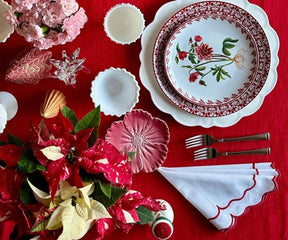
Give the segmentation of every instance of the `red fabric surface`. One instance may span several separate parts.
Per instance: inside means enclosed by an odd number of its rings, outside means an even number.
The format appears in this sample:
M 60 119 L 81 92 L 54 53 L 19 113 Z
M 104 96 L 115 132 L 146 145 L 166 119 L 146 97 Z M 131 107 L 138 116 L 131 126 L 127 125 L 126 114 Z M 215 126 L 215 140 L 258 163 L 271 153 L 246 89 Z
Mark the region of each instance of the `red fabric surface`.
M 288 61 L 286 55 L 288 51 L 286 41 L 288 20 L 287 15 L 288 2 L 284 0 L 251 0 L 250 2 L 256 4 L 265 10 L 269 18 L 271 26 L 277 31 L 281 42 L 279 54 L 280 62 L 278 69 L 278 81 L 276 87 L 266 98 L 262 106 L 255 114 L 245 117 L 233 126 L 225 128 L 214 127 L 206 129 L 201 127 L 186 127 L 178 123 L 169 115 L 162 112 L 155 107 L 148 92 L 141 83 L 139 76 L 140 61 L 139 56 L 141 45 L 139 40 L 131 45 L 120 45 L 113 42 L 106 36 L 103 26 L 103 20 L 106 12 L 121 0 L 106 0 L 82 1 L 78 0 L 79 4 L 85 9 L 89 19 L 81 33 L 73 42 L 51 48 L 55 59 L 61 58 L 61 51 L 65 49 L 68 53 L 72 53 L 76 48 L 81 47 L 80 58 L 87 58 L 84 65 L 91 70 L 89 74 L 81 72 L 78 77 L 76 87 L 67 86 L 58 80 L 54 79 L 41 80 L 38 85 L 20 85 L 3 80 L 9 63 L 21 49 L 29 45 L 23 38 L 15 33 L 4 43 L 0 43 L 0 91 L 9 91 L 18 99 L 19 110 L 15 118 L 8 122 L 6 130 L 24 140 L 28 139 L 30 121 L 37 123 L 41 120 L 39 112 L 40 104 L 47 89 L 59 89 L 64 93 L 67 99 L 67 105 L 75 111 L 80 118 L 94 107 L 90 95 L 91 82 L 98 72 L 110 67 L 116 67 L 125 68 L 136 76 L 141 88 L 139 103 L 135 106 L 149 112 L 155 117 L 163 119 L 169 126 L 171 137 L 168 158 L 163 165 L 168 167 L 177 166 L 190 166 L 214 164 L 225 164 L 268 161 L 272 161 L 282 175 L 278 180 L 278 191 L 268 195 L 264 202 L 257 206 L 252 207 L 245 215 L 239 217 L 235 227 L 224 233 L 218 231 L 174 188 L 157 172 L 147 174 L 141 173 L 134 176 L 133 189 L 139 190 L 144 195 L 167 200 L 172 206 L 175 214 L 174 225 L 174 233 L 171 239 L 177 240 L 184 239 L 232 239 L 236 240 L 251 239 L 260 239 L 279 240 L 288 239 L 287 227 L 288 217 L 287 196 L 288 198 L 287 176 L 288 170 L 287 166 L 288 154 L 287 148 L 288 136 L 288 106 L 286 102 L 288 94 L 287 73 L 287 67 Z M 199 162 L 192 162 L 193 151 L 184 149 L 184 139 L 197 134 L 208 133 L 218 137 L 225 137 L 265 132 L 271 132 L 271 141 L 218 144 L 214 145 L 220 150 L 237 150 L 270 146 L 273 151 L 270 156 L 231 157 Z M 167 0 L 126 0 L 141 9 L 145 17 L 147 25 L 152 21 L 156 12 Z M 135 226 L 128 235 L 116 230 L 108 239 L 132 239 L 145 240 L 154 239 L 149 226 Z M 107 129 L 113 121 L 120 118 L 102 115 L 100 130 L 100 137 L 104 137 Z M 0 236 L 2 240 L 8 239 L 11 224 L 0 224 Z M 7 138 L 5 133 L 0 136 L 3 141 Z

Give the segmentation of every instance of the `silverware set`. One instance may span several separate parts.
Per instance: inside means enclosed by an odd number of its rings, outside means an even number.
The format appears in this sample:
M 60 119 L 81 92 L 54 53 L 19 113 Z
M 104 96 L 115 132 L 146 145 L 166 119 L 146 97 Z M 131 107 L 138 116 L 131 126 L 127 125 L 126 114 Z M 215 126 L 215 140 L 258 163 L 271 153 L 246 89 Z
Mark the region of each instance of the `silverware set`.
M 269 140 L 270 138 L 270 134 L 268 133 L 261 133 L 263 134 L 259 134 L 239 137 L 233 138 L 227 138 L 217 139 L 213 137 L 210 135 L 204 134 L 206 135 L 199 135 L 189 138 L 185 140 L 185 145 L 187 149 L 195 147 L 204 146 L 209 146 L 217 142 L 227 142 L 242 141 L 265 140 Z M 198 160 L 213 159 L 219 156 L 224 156 L 247 155 L 254 155 L 263 154 L 267 155 L 270 154 L 271 150 L 269 147 L 260 149 L 256 149 L 243 151 L 229 152 L 220 152 L 216 149 L 211 147 L 206 147 L 196 150 L 194 153 L 194 160 Z

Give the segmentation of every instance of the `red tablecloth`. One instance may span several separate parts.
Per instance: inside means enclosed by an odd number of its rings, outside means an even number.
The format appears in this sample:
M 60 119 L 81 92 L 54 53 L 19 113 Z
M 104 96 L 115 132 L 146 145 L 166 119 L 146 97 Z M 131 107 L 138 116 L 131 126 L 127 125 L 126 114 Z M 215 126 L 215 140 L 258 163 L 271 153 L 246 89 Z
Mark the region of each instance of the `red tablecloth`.
M 70 54 L 77 48 L 81 47 L 80 58 L 87 58 L 84 65 L 91 70 L 89 74 L 80 72 L 75 89 L 55 79 L 42 80 L 38 85 L 20 85 L 3 80 L 9 63 L 21 49 L 29 45 L 23 38 L 15 33 L 4 43 L 0 43 L 0 90 L 10 92 L 17 98 L 19 105 L 19 110 L 15 118 L 8 122 L 6 130 L 24 140 L 28 139 L 30 121 L 37 123 L 41 120 L 39 109 L 40 104 L 47 89 L 60 89 L 65 95 L 69 106 L 81 117 L 94 107 L 90 97 L 91 82 L 98 72 L 110 67 L 116 67 L 125 68 L 136 76 L 141 88 L 140 95 L 140 100 L 136 107 L 150 112 L 153 116 L 163 119 L 169 126 L 171 137 L 169 145 L 169 155 L 163 166 L 190 166 L 214 164 L 225 164 L 268 161 L 272 161 L 275 167 L 281 172 L 281 176 L 278 180 L 278 191 L 268 195 L 263 203 L 253 207 L 244 215 L 239 217 L 235 227 L 225 233 L 219 232 L 174 188 L 158 173 L 139 173 L 133 177 L 133 189 L 139 190 L 145 195 L 165 199 L 172 205 L 175 214 L 173 239 L 232 239 L 236 240 L 251 239 L 283 240 L 288 238 L 287 228 L 288 216 L 288 203 L 287 170 L 288 153 L 286 144 L 288 140 L 288 106 L 286 102 L 288 94 L 287 73 L 288 58 L 284 56 L 288 50 L 286 42 L 288 20 L 287 15 L 288 2 L 284 0 L 251 0 L 251 3 L 257 4 L 265 10 L 269 18 L 271 26 L 276 30 L 282 43 L 279 52 L 280 64 L 278 68 L 278 81 L 276 87 L 266 98 L 262 106 L 255 114 L 245 117 L 239 122 L 233 126 L 225 128 L 214 127 L 207 129 L 200 127 L 189 127 L 183 126 L 177 122 L 169 115 L 162 112 L 155 107 L 148 92 L 141 83 L 139 76 L 140 61 L 139 56 L 141 45 L 139 40 L 131 45 L 120 45 L 113 42 L 106 36 L 103 26 L 103 20 L 106 12 L 121 0 L 92 0 L 90 1 L 77 1 L 86 10 L 89 20 L 82 31 L 74 42 L 51 48 L 54 58 L 59 59 L 64 48 Z M 209 133 L 219 137 L 225 137 L 255 133 L 266 132 L 271 132 L 271 140 L 258 142 L 227 144 L 217 144 L 218 150 L 235 150 L 258 147 L 270 146 L 272 150 L 271 156 L 232 157 L 202 162 L 196 162 L 192 161 L 193 152 L 184 148 L 184 141 L 187 137 L 202 133 Z M 140 8 L 146 18 L 146 26 L 152 21 L 156 12 L 167 0 L 128 0 L 133 4 Z M 135 226 L 128 235 L 119 231 L 114 232 L 108 239 L 136 239 L 141 240 L 154 239 L 149 226 Z M 104 137 L 112 122 L 120 118 L 102 115 L 100 130 L 100 137 Z M 1 225 L 0 235 L 2 240 L 8 239 L 9 225 Z M 6 139 L 6 134 L 1 134 L 1 140 Z

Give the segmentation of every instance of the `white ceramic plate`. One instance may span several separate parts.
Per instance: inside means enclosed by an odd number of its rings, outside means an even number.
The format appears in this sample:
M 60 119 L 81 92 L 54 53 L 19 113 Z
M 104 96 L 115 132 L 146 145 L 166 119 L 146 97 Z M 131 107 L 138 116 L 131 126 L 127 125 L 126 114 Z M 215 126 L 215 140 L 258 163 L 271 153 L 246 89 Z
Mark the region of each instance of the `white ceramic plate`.
M 0 42 L 5 42 L 10 36 L 14 31 L 14 26 L 10 25 L 6 19 L 5 19 L 4 15 L 5 11 L 11 10 L 12 9 L 10 5 L 5 1 L 1 0 L 0 3 Z
M 192 7 L 186 7 L 189 12 L 190 19 L 179 26 L 171 36 L 167 43 L 164 58 L 164 64 L 169 81 L 178 93 L 187 100 L 198 105 L 222 105 L 236 98 L 243 93 L 256 78 L 255 69 L 263 71 L 263 68 L 259 67 L 259 53 L 264 52 L 261 56 L 265 65 L 269 67 L 270 63 L 270 51 L 268 41 L 263 30 L 254 37 L 251 33 L 256 32 L 246 28 L 247 24 L 253 30 L 257 29 L 257 25 L 246 20 L 253 20 L 253 18 L 246 12 L 234 5 L 224 3 L 214 6 L 220 2 L 207 2 L 206 6 L 198 7 L 197 4 L 193 4 L 192 8 L 196 8 L 197 12 L 188 10 Z M 268 72 L 266 71 L 260 75 L 265 75 L 260 79 L 267 78 Z M 239 12 L 246 17 L 237 18 Z M 175 26 L 179 25 L 181 18 L 175 22 Z M 207 8 L 214 8 L 210 11 L 207 17 Z M 266 41 L 256 41 L 260 38 Z M 181 12 L 187 11 L 184 8 Z M 226 10 L 229 10 L 229 17 Z M 263 88 L 264 82 L 261 83 Z M 245 19 L 244 23 L 241 22 Z
M 162 27 L 169 18 L 181 9 L 190 5 L 193 3 L 203 2 L 204 5 L 206 1 L 196 0 L 179 0 L 175 1 L 169 2 L 159 9 L 152 23 L 146 27 L 141 39 L 142 49 L 140 56 L 141 63 L 140 70 L 140 77 L 143 84 L 150 92 L 154 104 L 162 111 L 170 114 L 181 124 L 189 126 L 194 126 L 213 127 L 211 126 L 227 127 L 236 123 L 243 117 L 255 113 L 259 108 L 263 102 L 264 98 L 274 87 L 277 81 L 277 73 L 276 69 L 279 61 L 277 56 L 279 48 L 279 40 L 275 31 L 271 28 L 266 13 L 259 7 L 252 4 L 245 0 L 226 0 L 225 2 L 233 4 L 244 9 L 254 17 L 265 32 L 270 45 L 271 57 L 270 67 L 267 79 L 262 89 L 252 102 L 240 110 L 228 115 L 219 117 L 204 117 L 192 115 L 191 113 L 186 112 L 186 105 L 181 109 L 170 101 L 158 85 L 154 75 L 153 68 L 152 59 L 154 44 Z M 178 94 L 177 98 L 182 98 Z M 188 106 L 192 105 L 190 102 Z M 173 90 L 175 89 L 171 86 Z

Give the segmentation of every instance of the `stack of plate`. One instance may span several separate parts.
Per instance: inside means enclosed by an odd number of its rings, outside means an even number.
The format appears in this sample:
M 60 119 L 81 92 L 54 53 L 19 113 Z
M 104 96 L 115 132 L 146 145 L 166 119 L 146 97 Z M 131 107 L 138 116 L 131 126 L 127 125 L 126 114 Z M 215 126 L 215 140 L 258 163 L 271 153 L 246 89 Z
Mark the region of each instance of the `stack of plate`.
M 190 5 L 191 1 L 185 1 L 177 0 L 166 4 L 159 9 L 154 20 L 146 29 L 142 37 L 142 43 L 140 75 L 143 84 L 150 92 L 154 103 L 161 110 L 171 114 L 179 123 L 190 126 L 200 125 L 204 127 L 219 126 L 231 126 L 242 118 L 255 112 L 261 105 L 265 96 L 273 89 L 277 80 L 277 72 L 279 40 L 276 33 L 269 25 L 267 16 L 262 9 L 243 0 L 239 1 L 234 0 L 222 1 L 197 1 Z M 259 20 L 253 16 L 258 16 Z

